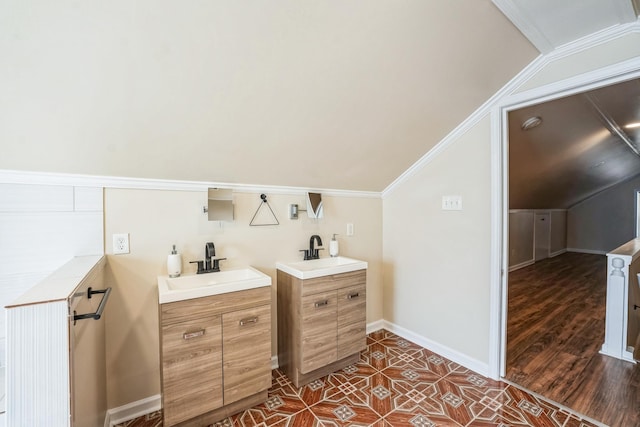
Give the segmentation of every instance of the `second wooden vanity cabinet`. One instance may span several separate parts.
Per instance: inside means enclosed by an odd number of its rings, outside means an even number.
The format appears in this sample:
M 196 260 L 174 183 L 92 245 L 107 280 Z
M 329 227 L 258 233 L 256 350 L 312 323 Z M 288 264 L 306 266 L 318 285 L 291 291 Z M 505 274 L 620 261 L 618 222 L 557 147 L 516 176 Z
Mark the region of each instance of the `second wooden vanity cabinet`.
M 356 362 L 360 351 L 366 349 L 366 269 L 302 280 L 278 269 L 277 274 L 278 294 L 278 361 L 281 368 L 297 387 Z
M 205 426 L 241 410 L 265 401 L 271 384 L 271 287 L 267 286 L 253 289 L 168 303 L 160 304 L 160 322 L 162 398 L 165 426 Z

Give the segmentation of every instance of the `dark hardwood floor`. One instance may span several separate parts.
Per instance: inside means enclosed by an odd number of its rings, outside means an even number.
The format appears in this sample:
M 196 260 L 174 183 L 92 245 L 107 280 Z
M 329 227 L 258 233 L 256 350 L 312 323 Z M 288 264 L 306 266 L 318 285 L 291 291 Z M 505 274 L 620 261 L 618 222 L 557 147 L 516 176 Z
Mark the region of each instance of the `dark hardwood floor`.
M 604 340 L 606 285 L 606 255 L 567 253 L 559 256 L 541 261 L 531 266 L 509 273 L 507 336 L 507 362 L 506 379 L 610 426 L 640 426 L 640 364 L 633 364 L 599 354 L 600 348 Z

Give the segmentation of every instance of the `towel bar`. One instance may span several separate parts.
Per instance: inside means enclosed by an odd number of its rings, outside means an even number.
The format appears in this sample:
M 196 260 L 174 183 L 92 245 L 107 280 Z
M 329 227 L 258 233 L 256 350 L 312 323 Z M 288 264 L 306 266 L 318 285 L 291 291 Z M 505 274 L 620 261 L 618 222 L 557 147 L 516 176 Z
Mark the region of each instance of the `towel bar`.
M 112 289 L 111 287 L 101 290 L 94 290 L 89 286 L 87 293 L 87 298 L 91 298 L 92 295 L 97 294 L 104 294 L 98 308 L 95 313 L 89 313 L 77 315 L 74 309 L 74 326 L 77 320 L 82 320 L 91 318 L 98 321 L 101 317 Z

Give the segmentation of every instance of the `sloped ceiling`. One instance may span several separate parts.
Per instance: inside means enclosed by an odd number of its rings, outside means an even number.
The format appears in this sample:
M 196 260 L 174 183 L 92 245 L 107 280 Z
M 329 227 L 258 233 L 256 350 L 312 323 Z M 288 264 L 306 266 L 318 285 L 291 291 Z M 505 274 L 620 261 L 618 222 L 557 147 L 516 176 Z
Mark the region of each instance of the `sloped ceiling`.
M 540 53 L 489 0 L 322 1 L 274 0 L 268 2 L 143 0 L 139 1 L 79 2 L 72 0 L 27 0 L 0 3 L 0 162 L 1 169 L 354 190 L 381 191 L 421 157 Z
M 640 147 L 640 127 L 633 127 L 640 124 L 640 80 L 637 79 L 509 112 L 509 205 L 511 209 L 533 209 L 568 208 L 607 188 L 640 174 L 640 157 L 637 153 Z M 542 117 L 542 124 L 529 130 L 522 130 L 521 125 L 530 117 Z

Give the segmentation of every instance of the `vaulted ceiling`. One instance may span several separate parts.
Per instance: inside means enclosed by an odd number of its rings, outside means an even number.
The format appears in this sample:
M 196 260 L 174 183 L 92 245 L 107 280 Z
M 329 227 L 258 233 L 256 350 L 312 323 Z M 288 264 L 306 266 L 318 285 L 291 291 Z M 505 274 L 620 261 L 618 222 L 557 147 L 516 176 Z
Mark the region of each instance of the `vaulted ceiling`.
M 489 0 L 324 1 L 274 0 L 267 2 L 153 0 L 94 2 L 28 0 L 0 3 L 0 123 L 0 168 L 89 174 L 336 189 L 382 191 L 540 53 Z
M 94 2 L 26 0 L 0 3 L 0 168 L 99 175 L 372 191 L 382 191 L 536 57 L 554 47 L 617 22 L 629 22 L 629 0 L 571 2 L 510 0 L 478 0 L 315 2 L 276 0 L 264 3 L 155 0 Z M 612 22 L 608 10 L 618 17 Z
M 554 208 L 569 208 L 575 204 L 612 186 L 640 174 L 640 80 L 636 79 L 519 109 L 509 113 L 509 203 L 511 208 L 543 209 Z M 540 117 L 542 124 L 528 130 L 523 130 L 522 126 L 526 119 Z

